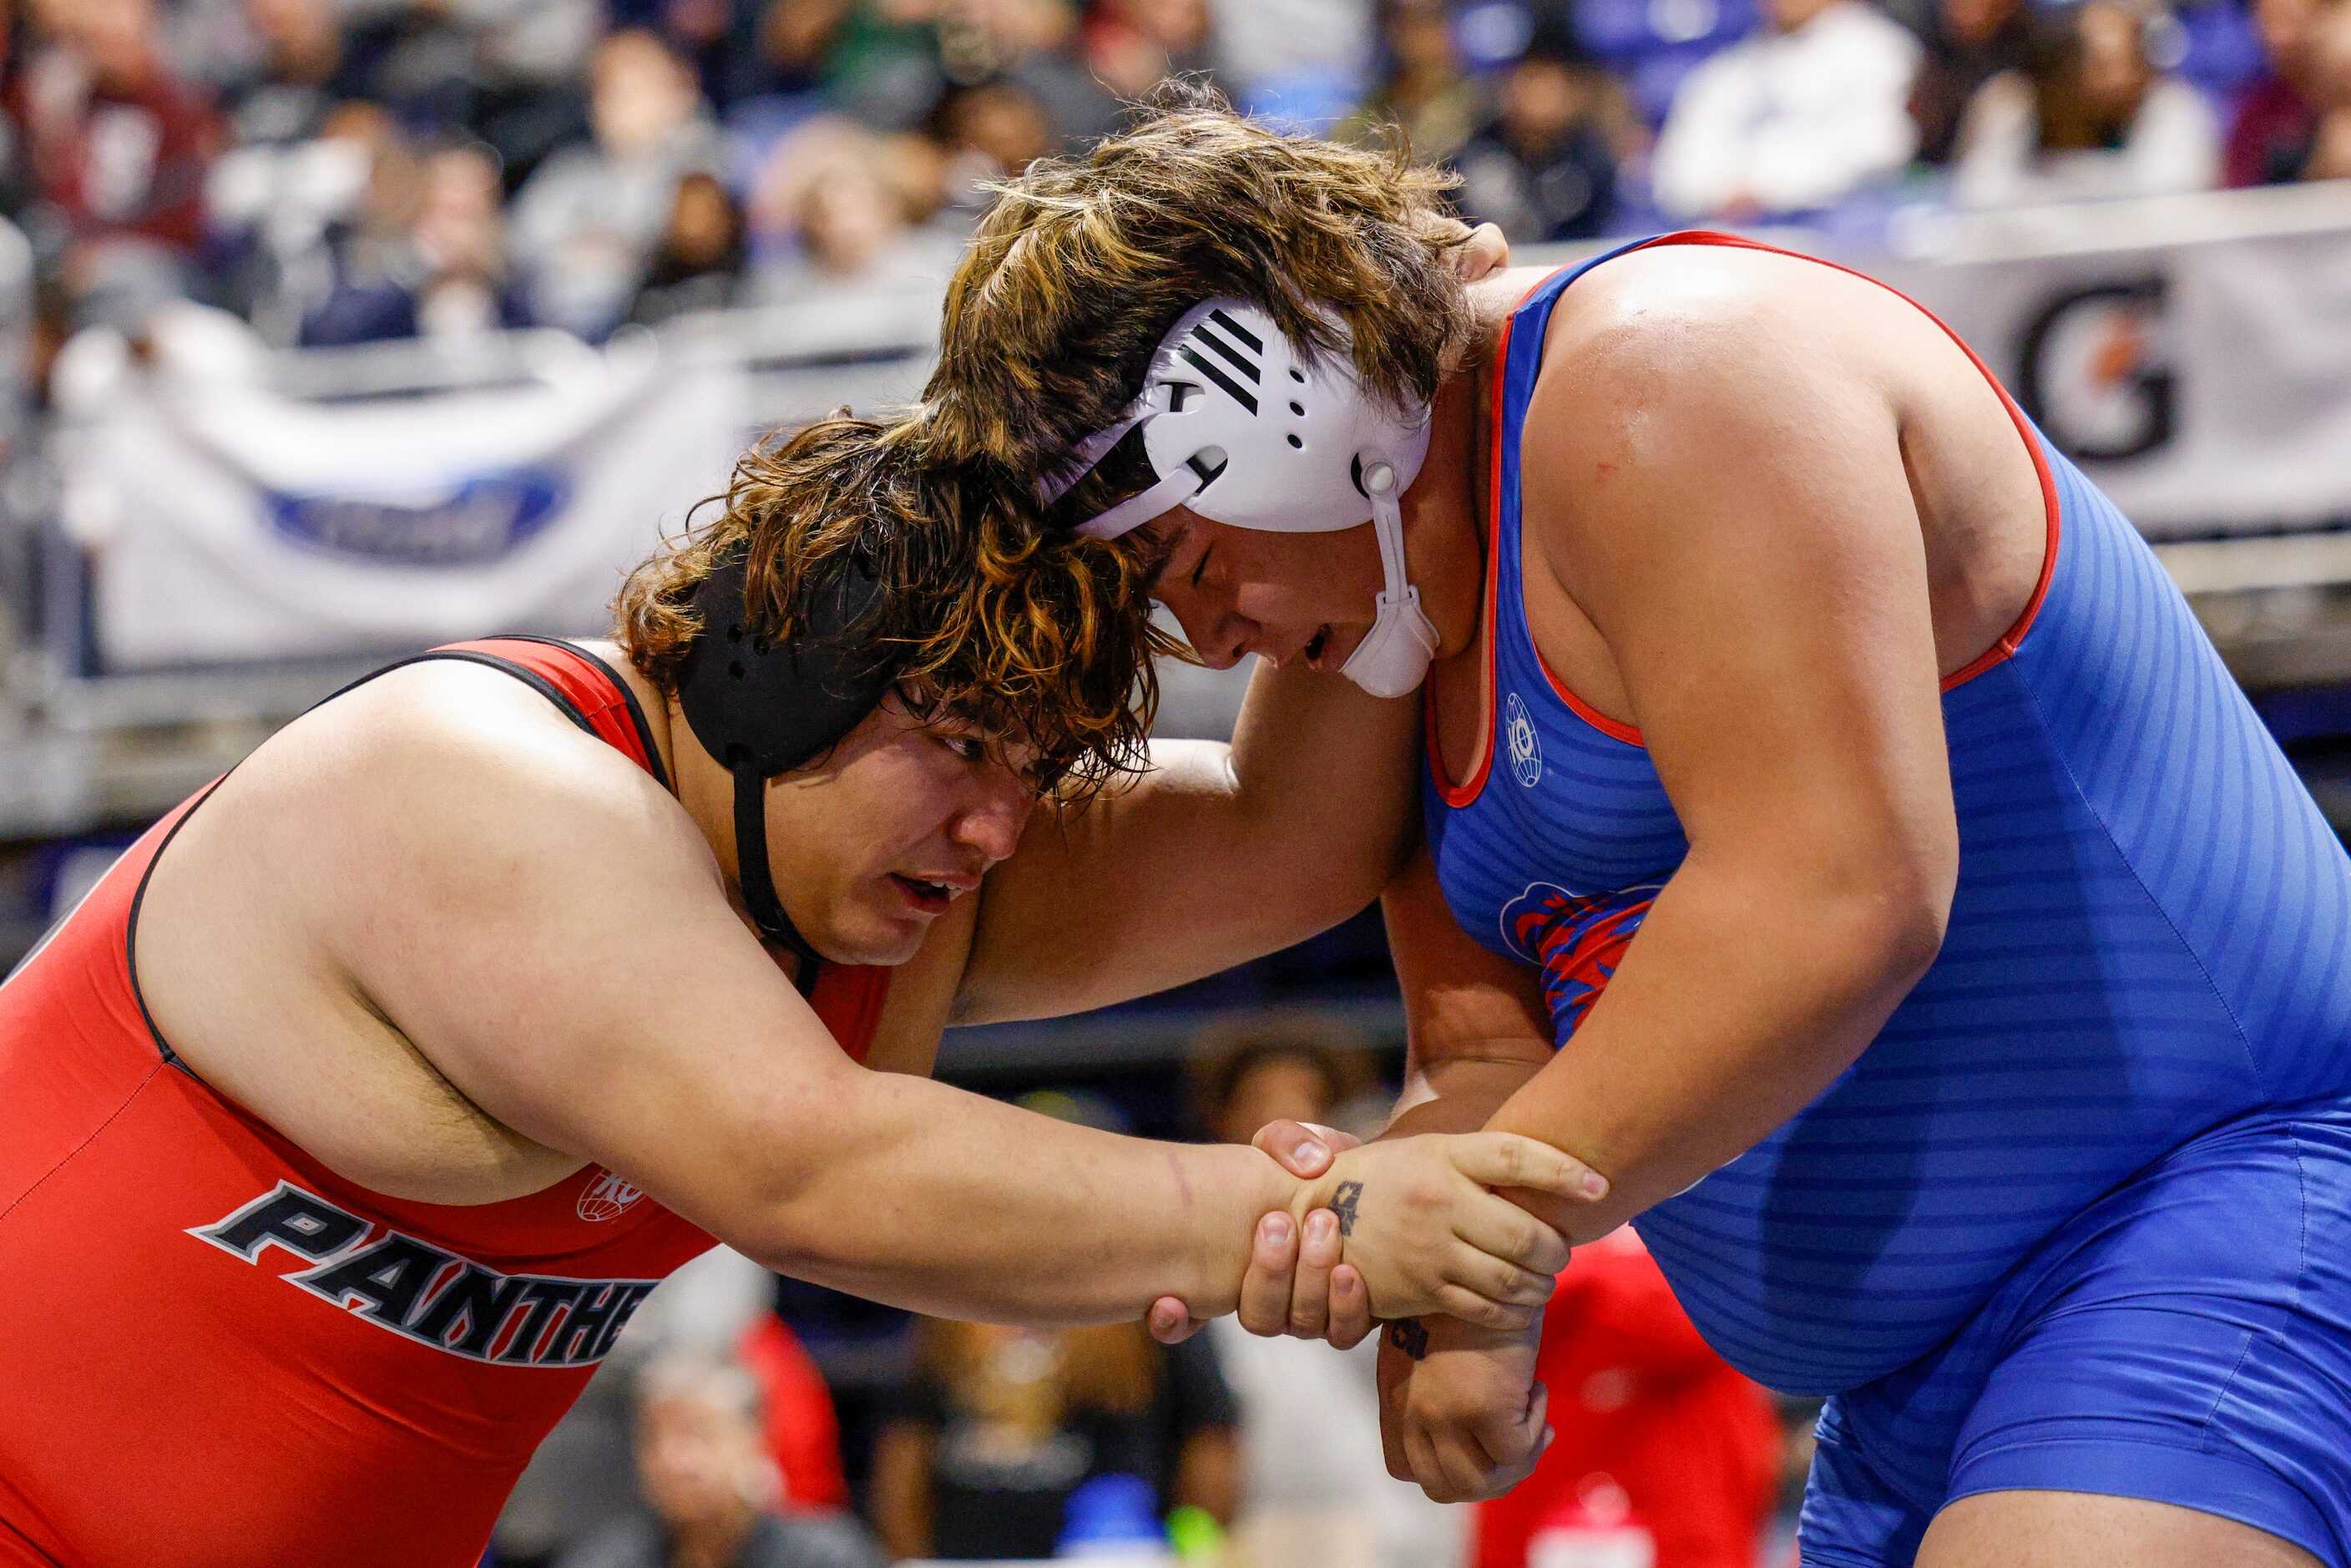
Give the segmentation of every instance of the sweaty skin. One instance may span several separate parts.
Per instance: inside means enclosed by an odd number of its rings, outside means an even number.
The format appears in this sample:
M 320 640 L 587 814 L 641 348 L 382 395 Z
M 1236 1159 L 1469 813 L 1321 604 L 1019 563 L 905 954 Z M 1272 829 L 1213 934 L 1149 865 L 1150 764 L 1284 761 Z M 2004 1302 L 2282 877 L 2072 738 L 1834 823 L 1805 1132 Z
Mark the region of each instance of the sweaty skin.
M 1549 668 L 1603 716 L 1640 727 L 1692 844 L 1607 990 L 1567 1047 L 1556 1052 L 1537 979 L 1461 934 L 1417 855 L 1385 897 L 1411 1030 L 1416 1079 L 1394 1132 L 1490 1125 L 1531 1133 L 1578 1155 L 1611 1180 L 1609 1196 L 1570 1215 L 1530 1197 L 1574 1239 L 1592 1237 L 1696 1181 L 1769 1133 L 1852 1061 L 1933 958 L 1956 871 L 1957 843 L 1936 683 L 1973 660 L 2014 622 L 2039 578 L 2046 523 L 2030 457 L 1992 388 L 1932 321 L 1880 287 L 1814 264 L 1747 250 L 1674 246 L 1625 256 L 1576 284 L 1555 310 L 1522 445 L 1528 618 Z M 1481 605 L 1490 347 L 1500 319 L 1541 275 L 1514 273 L 1472 292 L 1489 325 L 1484 355 L 1439 393 L 1432 457 L 1404 502 L 1411 570 L 1443 642 L 1429 689 L 1442 767 L 1464 778 L 1488 744 Z M 1390 1466 L 1445 1499 L 1490 1495 L 1530 1469 L 1542 1432 L 1531 1338 L 1434 1320 L 1383 1347 Z M 1343 659 L 1370 618 L 1332 613 L 1320 588 L 1375 573 L 1369 538 L 1255 537 L 1175 513 L 1160 596 L 1208 650 L 1230 647 L 1237 625 L 1265 646 L 1303 645 L 1324 627 L 1320 664 Z M 1253 1271 L 1243 1299 L 1286 1292 Z M 1277 1148 L 1304 1140 L 1295 1128 L 1260 1140 Z
M 139 978 L 161 1025 L 196 1074 L 344 1175 L 390 1196 L 482 1204 L 541 1190 L 592 1161 L 626 1172 L 660 1200 L 774 1266 L 934 1312 L 1065 1322 L 1135 1314 L 1157 1293 L 1228 1311 L 1251 1246 L 1264 1273 L 1294 1257 L 1302 1218 L 1343 1181 L 1356 1183 L 1358 1222 L 1335 1280 L 1354 1303 L 1445 1305 L 1495 1322 L 1529 1322 L 1560 1254 L 1556 1236 L 1476 1186 L 1517 1167 L 1569 1197 L 1591 1179 L 1580 1166 L 1524 1140 L 1426 1145 L 1385 1166 L 1296 1180 L 1251 1150 L 1161 1146 L 1066 1126 L 924 1082 L 946 1022 L 1062 1013 L 1165 988 L 1304 938 L 1363 907 L 1392 873 L 1408 827 L 1413 704 L 1381 704 L 1299 669 L 1264 674 L 1232 746 L 1162 744 L 1149 776 L 1075 812 L 1044 810 L 969 737 L 916 727 L 888 703 L 822 766 L 769 787 L 769 858 L 789 912 L 831 958 L 898 966 L 867 1071 L 843 1061 L 775 961 L 747 938 L 733 892 L 731 783 L 668 702 L 606 647 L 651 722 L 675 799 L 506 675 L 450 663 L 398 670 L 305 718 L 263 747 L 193 817 L 154 868 L 140 925 Z M 1460 265 L 1474 277 L 1507 256 L 1498 230 L 1461 231 Z M 907 892 L 897 877 L 949 887 L 944 909 Z
M 512 677 L 471 664 L 432 663 L 395 671 L 312 713 L 265 745 L 197 810 L 154 868 L 139 921 L 139 981 L 158 1025 L 195 1075 L 349 1178 L 390 1196 L 447 1204 L 490 1203 L 544 1189 L 592 1162 L 617 1171 L 677 1213 L 777 1270 L 935 1314 L 1058 1323 L 1133 1317 L 1165 1291 L 1230 1310 L 1259 1215 L 1304 1216 L 1346 1180 L 1362 1183 L 1364 1217 L 1351 1250 L 1373 1298 L 1520 1323 L 1545 1300 L 1562 1244 L 1548 1228 L 1485 1190 L 1521 1173 L 1568 1196 L 1584 1175 L 1573 1160 L 1521 1137 L 1435 1141 L 1302 1183 L 1252 1149 L 1157 1145 L 1067 1125 L 904 1074 L 860 1068 L 836 1048 L 774 959 L 749 936 L 714 846 L 729 842 L 726 775 L 656 693 L 637 684 L 677 797 Z M 955 735 L 918 726 L 893 701 L 859 727 L 819 771 L 772 786 L 768 827 L 787 905 L 813 943 L 848 961 L 915 960 L 880 1046 L 894 1065 L 927 1057 L 970 946 L 972 893 L 933 911 L 894 885 L 893 875 L 968 882 L 1018 849 L 1033 808 L 1013 771 Z

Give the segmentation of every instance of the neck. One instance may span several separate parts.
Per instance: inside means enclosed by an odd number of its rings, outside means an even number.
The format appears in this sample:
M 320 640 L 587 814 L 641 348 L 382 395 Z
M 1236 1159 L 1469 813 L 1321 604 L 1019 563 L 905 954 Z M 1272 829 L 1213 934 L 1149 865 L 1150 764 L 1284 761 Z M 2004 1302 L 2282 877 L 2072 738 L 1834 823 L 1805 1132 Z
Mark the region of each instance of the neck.
M 733 821 L 733 776 L 703 748 L 685 721 L 675 698 L 660 691 L 635 668 L 622 650 L 610 643 L 590 645 L 630 686 L 643 715 L 672 791 L 708 846 L 717 864 L 729 902 L 741 916 L 742 907 Z M 800 960 L 795 955 L 771 949 L 787 972 L 797 976 Z
M 1437 657 L 1443 660 L 1471 645 L 1482 624 L 1486 535 L 1483 480 L 1489 461 L 1491 373 L 1504 323 L 1521 298 L 1544 273 L 1518 268 L 1470 290 L 1478 324 L 1466 361 L 1447 375 L 1432 404 L 1430 448 L 1416 482 L 1401 499 L 1408 570 L 1440 640 Z

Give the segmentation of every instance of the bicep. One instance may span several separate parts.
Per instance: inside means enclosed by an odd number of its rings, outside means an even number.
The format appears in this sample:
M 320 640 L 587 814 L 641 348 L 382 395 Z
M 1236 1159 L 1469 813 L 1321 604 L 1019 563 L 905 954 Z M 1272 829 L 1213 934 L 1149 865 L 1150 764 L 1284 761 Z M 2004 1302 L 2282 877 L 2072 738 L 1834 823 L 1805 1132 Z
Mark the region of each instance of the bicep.
M 1412 810 L 1417 707 L 1409 702 L 1370 699 L 1340 679 L 1303 669 L 1261 667 L 1252 680 L 1233 741 L 1155 740 L 1145 775 L 1077 809 L 1039 812 L 1015 855 L 989 873 L 956 1012 L 960 1022 L 1069 1013 L 1165 989 L 1306 939 L 1368 905 L 1392 873 Z
M 693 1221 L 727 1237 L 771 1197 L 761 1184 L 789 1179 L 797 1163 L 816 1156 L 854 1067 L 733 914 L 697 833 L 657 788 L 592 763 L 553 778 L 500 758 L 470 766 L 463 757 L 413 768 L 394 788 L 399 803 L 373 848 L 382 874 L 364 916 L 332 934 L 354 984 L 433 1066 L 486 1114 L 537 1143 L 619 1171 Z

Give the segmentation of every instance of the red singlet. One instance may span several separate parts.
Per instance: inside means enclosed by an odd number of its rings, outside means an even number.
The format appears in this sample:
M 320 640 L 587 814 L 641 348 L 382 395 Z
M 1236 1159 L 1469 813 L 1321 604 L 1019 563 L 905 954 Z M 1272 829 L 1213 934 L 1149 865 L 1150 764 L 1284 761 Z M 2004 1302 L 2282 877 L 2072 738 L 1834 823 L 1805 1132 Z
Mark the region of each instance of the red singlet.
M 711 1238 L 597 1166 L 524 1198 L 466 1207 L 398 1201 L 342 1179 L 186 1071 L 148 1022 L 131 970 L 139 894 L 150 868 L 203 792 L 151 829 L 0 991 L 0 1563 L 198 1568 L 471 1568 L 517 1475 L 655 1281 L 713 1244 Z M 567 645 L 503 638 L 424 654 L 492 664 L 524 680 L 659 779 L 663 769 L 628 688 L 599 661 Z M 827 967 L 812 1000 L 852 1055 L 863 1057 L 890 972 Z

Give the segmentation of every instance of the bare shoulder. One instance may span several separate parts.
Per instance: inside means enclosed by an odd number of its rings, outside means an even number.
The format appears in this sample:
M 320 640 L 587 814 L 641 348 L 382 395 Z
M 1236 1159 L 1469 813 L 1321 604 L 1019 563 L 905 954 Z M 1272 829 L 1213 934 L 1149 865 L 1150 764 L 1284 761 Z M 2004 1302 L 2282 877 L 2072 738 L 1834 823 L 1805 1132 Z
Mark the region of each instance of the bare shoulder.
M 278 738 L 268 783 L 331 813 L 332 824 L 303 812 L 307 825 L 344 834 L 343 854 L 389 867 L 391 855 L 421 889 L 495 881 L 508 884 L 518 862 L 553 854 L 582 870 L 625 865 L 638 874 L 716 873 L 706 847 L 681 808 L 642 768 L 577 724 L 538 692 L 503 673 L 458 661 L 431 661 L 393 671 L 328 705 Z
M 391 672 L 313 710 L 264 744 L 193 813 L 153 867 L 138 917 L 137 979 L 156 1024 L 199 1076 L 346 1176 L 380 1191 L 432 1201 L 480 1202 L 535 1190 L 577 1164 L 485 1111 L 446 1041 L 452 1009 L 511 1031 L 519 1019 L 551 1031 L 579 984 L 640 958 L 644 943 L 616 928 L 615 913 L 682 905 L 706 911 L 722 935 L 731 919 L 706 848 L 680 809 L 643 772 L 518 680 L 478 665 L 436 660 Z
M 1947 339 L 1917 308 L 1870 279 L 1806 258 L 1737 246 L 1678 244 L 1635 251 L 1596 268 L 1563 294 L 1549 324 L 1538 401 L 1571 394 L 1580 405 L 1656 412 L 1661 400 L 1685 399 L 1700 405 L 1726 398 L 1740 400 L 1754 417 L 1768 418 L 1778 409 L 1837 394 L 1884 389 L 1881 371 L 1888 346 Z

